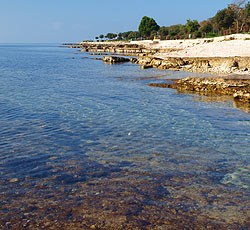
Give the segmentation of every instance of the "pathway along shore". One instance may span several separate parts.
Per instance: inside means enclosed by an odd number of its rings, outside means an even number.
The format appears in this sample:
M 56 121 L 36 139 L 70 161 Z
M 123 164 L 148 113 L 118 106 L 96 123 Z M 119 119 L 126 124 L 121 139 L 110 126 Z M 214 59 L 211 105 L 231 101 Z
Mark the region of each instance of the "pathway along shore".
M 167 70 L 209 73 L 224 76 L 213 78 L 191 78 L 179 80 L 172 84 L 158 83 L 148 84 L 151 86 L 165 87 L 169 88 L 182 89 L 187 91 L 202 92 L 207 94 L 212 93 L 227 95 L 231 95 L 238 100 L 250 103 L 250 34 L 236 34 L 226 36 L 208 39 L 183 40 L 151 41 L 115 42 L 82 42 L 74 44 L 65 44 L 72 48 L 78 48 L 80 51 L 95 55 L 103 55 L 118 54 L 126 56 L 136 56 L 129 59 L 118 57 L 102 57 L 103 61 L 111 64 L 129 61 L 133 63 L 141 65 L 141 69 L 152 68 L 167 69 Z M 231 75 L 230 79 L 226 77 Z

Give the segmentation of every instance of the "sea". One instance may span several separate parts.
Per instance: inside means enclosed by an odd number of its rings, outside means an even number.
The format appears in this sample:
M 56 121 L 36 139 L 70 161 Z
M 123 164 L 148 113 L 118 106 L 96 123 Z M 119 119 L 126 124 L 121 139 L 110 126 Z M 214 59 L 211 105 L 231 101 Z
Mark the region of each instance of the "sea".
M 207 77 L 212 75 L 155 69 L 141 70 L 137 64 L 127 63 L 110 65 L 102 62 L 101 56 L 88 54 L 56 44 L 0 44 L 0 229 L 250 229 L 250 105 L 234 101 L 231 96 L 204 95 L 170 89 L 148 86 L 149 83 L 159 83 L 190 76 Z

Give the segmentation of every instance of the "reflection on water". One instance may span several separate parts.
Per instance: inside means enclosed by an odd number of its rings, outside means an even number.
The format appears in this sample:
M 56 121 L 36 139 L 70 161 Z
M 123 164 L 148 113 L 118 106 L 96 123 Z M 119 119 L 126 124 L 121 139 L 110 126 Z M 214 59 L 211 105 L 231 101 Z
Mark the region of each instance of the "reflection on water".
M 232 99 L 225 97 L 208 97 L 183 93 L 176 94 L 176 90 L 148 87 L 150 81 L 164 81 L 161 76 L 170 74 L 172 78 L 186 77 L 191 73 L 165 71 L 154 69 L 143 71 L 138 66 L 127 63 L 120 65 L 107 65 L 91 59 L 82 59 L 83 53 L 72 59 L 74 49 L 59 49 L 52 45 L 2 45 L 0 61 L 0 197 L 0 226 L 4 229 L 248 229 L 250 221 L 249 192 L 250 181 L 249 168 L 249 141 L 250 115 L 234 108 Z M 237 103 L 237 108 L 243 106 Z
M 233 104 L 234 107 L 239 109 L 247 113 L 250 113 L 250 104 L 249 104 L 235 100 L 234 99 Z
M 115 78 L 121 81 L 140 81 L 149 80 L 158 79 L 172 75 L 170 74 L 165 74 L 163 75 L 150 76 L 135 78 L 131 79 L 125 78 L 117 77 Z
M 188 91 L 184 90 L 182 91 L 178 89 L 178 94 L 189 94 L 193 95 L 193 99 L 196 101 L 199 101 L 207 103 L 211 103 L 222 102 L 226 104 L 228 106 L 232 106 L 243 111 L 243 112 L 250 113 L 250 104 L 245 102 L 243 102 L 236 100 L 231 96 L 214 94 L 209 94 L 200 92 Z

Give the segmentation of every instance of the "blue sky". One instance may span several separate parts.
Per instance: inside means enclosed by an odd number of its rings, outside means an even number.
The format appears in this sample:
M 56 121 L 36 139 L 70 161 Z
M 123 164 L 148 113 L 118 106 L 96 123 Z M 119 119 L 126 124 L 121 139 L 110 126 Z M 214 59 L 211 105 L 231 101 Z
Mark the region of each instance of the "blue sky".
M 96 36 L 110 32 L 123 32 L 131 30 L 137 30 L 141 19 L 144 16 L 153 17 L 160 26 L 167 26 L 175 24 L 185 24 L 187 19 L 195 19 L 201 21 L 215 15 L 218 10 L 225 8 L 228 4 L 232 3 L 232 0 L 151 0 L 128 0 L 124 1 L 116 0 L 44 0 L 0 0 L 0 43 L 13 43 L 70 42 L 76 42 L 88 39 L 92 39 Z

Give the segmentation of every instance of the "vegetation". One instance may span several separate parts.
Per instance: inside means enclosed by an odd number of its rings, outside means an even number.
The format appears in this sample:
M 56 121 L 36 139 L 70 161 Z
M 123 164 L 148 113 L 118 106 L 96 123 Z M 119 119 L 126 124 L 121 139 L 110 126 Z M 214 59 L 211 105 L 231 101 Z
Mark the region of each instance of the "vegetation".
M 108 33 L 105 37 L 105 38 L 110 39 L 115 39 L 117 36 L 117 34 L 112 33 Z
M 206 20 L 199 22 L 196 20 L 192 20 L 188 19 L 185 25 L 180 24 L 168 26 L 164 26 L 160 27 L 154 19 L 146 16 L 143 17 L 139 25 L 138 31 L 129 31 L 121 33 L 108 33 L 105 37 L 106 39 L 111 40 L 117 39 L 118 40 L 134 40 L 149 39 L 153 39 L 157 37 L 161 39 L 182 39 L 206 37 L 210 38 L 216 36 L 227 35 L 235 33 L 244 33 L 249 32 L 250 24 L 250 2 L 246 2 L 246 0 L 235 0 L 226 8 L 218 11 L 215 16 Z M 100 35 L 99 38 L 103 39 L 105 35 Z
M 200 25 L 197 20 L 192 20 L 194 21 L 190 20 L 187 20 L 186 26 L 188 33 L 193 33 L 197 31 L 198 31 L 198 30 L 200 26 Z
M 139 32 L 142 36 L 147 37 L 148 37 L 154 33 L 156 33 L 159 29 L 160 27 L 153 18 L 150 18 L 146 16 L 144 16 L 141 21 L 139 27 Z

